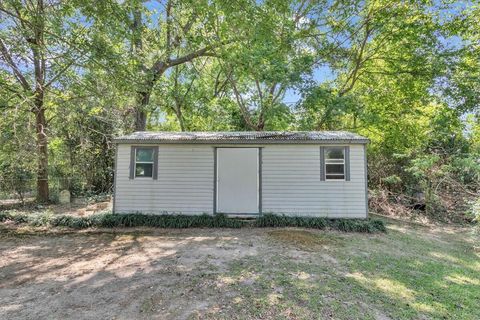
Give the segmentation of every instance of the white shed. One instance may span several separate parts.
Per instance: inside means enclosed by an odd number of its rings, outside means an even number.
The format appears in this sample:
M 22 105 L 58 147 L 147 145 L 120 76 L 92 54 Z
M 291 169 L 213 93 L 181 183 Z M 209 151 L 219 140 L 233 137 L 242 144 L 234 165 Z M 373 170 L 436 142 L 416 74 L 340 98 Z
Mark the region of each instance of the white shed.
M 113 211 L 119 213 L 178 214 L 189 215 L 223 213 L 233 216 L 255 216 L 267 213 L 301 216 L 309 216 L 339 218 L 366 218 L 368 214 L 366 150 L 367 138 L 349 132 L 331 131 L 317 132 L 138 132 L 113 139 L 117 146 L 114 190 Z

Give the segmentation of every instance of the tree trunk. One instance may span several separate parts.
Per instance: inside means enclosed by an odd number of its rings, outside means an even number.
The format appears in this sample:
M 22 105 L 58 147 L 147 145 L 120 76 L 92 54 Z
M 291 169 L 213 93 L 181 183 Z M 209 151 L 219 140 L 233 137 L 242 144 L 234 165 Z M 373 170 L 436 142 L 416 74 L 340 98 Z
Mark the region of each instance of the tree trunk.
M 177 119 L 179 123 L 180 129 L 183 133 L 185 131 L 185 127 L 182 110 L 182 101 L 176 96 L 175 96 L 173 109 Z M 176 87 L 175 90 L 178 90 Z
M 137 90 L 137 94 L 135 110 L 135 120 L 134 127 L 135 131 L 146 131 L 146 120 L 147 118 L 146 109 L 148 105 L 150 97 L 150 88 L 145 89 L 141 89 Z M 142 30 L 143 25 L 142 20 L 141 3 L 137 2 L 133 11 L 132 38 L 132 51 L 133 55 L 137 57 L 141 56 L 143 51 Z M 140 67 L 140 70 L 145 70 L 145 66 L 141 63 L 139 63 Z
M 47 123 L 45 115 L 45 109 L 43 105 L 44 101 L 44 93 L 41 91 L 37 91 L 35 95 L 35 107 L 34 111 L 36 119 L 36 128 L 37 142 L 36 140 L 38 154 L 37 179 L 37 201 L 45 203 L 49 201 L 48 169 L 48 142 L 46 132 Z
M 146 129 L 146 124 L 147 116 L 146 109 L 148 105 L 150 97 L 150 92 L 141 91 L 137 92 L 138 97 L 137 100 L 137 104 L 135 108 L 135 123 L 134 125 L 135 131 L 145 131 Z
M 140 67 L 139 71 L 145 75 L 143 85 L 136 93 L 135 120 L 134 127 L 135 131 L 145 131 L 147 122 L 147 113 L 151 94 L 154 86 L 157 81 L 164 73 L 167 69 L 176 66 L 189 62 L 199 57 L 211 54 L 211 50 L 223 44 L 223 42 L 216 46 L 207 46 L 193 51 L 187 54 L 174 58 L 170 58 L 174 48 L 178 48 L 183 41 L 188 41 L 186 37 L 181 37 L 173 42 L 174 37 L 172 34 L 171 18 L 173 2 L 169 0 L 166 4 L 165 14 L 166 16 L 166 32 L 165 57 L 153 63 L 152 67 L 147 68 L 141 58 L 138 60 Z M 136 2 L 137 7 L 133 9 L 132 38 L 132 54 L 136 57 L 141 57 L 143 53 L 142 32 L 143 26 L 142 19 L 141 6 L 142 2 Z
M 135 131 L 146 131 L 146 118 L 147 116 L 145 111 L 140 108 L 137 108 L 135 111 L 135 126 L 134 124 Z
M 180 110 L 180 114 L 177 115 L 181 131 L 184 132 L 185 130 L 185 126 L 183 118 L 183 114 L 182 116 L 181 112 Z
M 183 133 L 184 132 L 186 128 L 185 129 L 185 125 L 182 112 L 180 108 L 182 107 L 176 106 L 178 107 L 174 108 L 174 111 L 180 127 L 180 129 Z
M 160 66 L 154 66 L 149 72 L 148 77 L 145 81 L 141 89 L 137 90 L 137 99 L 135 109 L 135 123 L 134 125 L 135 131 L 146 131 L 147 117 L 147 111 L 150 100 L 151 93 L 156 82 L 163 74 L 167 70 L 167 65 L 163 62 L 157 64 Z

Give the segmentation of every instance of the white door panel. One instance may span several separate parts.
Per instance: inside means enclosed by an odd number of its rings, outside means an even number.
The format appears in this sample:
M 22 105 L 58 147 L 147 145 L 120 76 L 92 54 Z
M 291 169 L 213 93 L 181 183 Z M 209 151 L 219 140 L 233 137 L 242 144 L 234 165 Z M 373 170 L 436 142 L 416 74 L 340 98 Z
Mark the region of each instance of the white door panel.
M 259 213 L 258 196 L 258 148 L 217 148 L 217 211 L 224 213 Z

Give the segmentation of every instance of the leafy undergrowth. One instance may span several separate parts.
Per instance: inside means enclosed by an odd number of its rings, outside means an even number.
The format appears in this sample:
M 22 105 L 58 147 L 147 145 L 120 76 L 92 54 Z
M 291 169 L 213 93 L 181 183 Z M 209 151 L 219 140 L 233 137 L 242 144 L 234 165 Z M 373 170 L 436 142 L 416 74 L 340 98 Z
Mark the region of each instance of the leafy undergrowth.
M 13 211 L 0 212 L 0 222 L 11 222 L 15 224 L 25 224 L 36 227 L 65 227 L 77 229 L 96 228 L 139 227 L 172 228 L 231 228 L 254 227 L 300 227 L 305 228 L 339 230 L 346 232 L 358 232 L 373 233 L 386 231 L 384 223 L 378 219 L 335 219 L 304 217 L 291 217 L 266 214 L 252 221 L 248 221 L 230 218 L 223 214 L 190 216 L 182 215 L 149 215 L 137 213 L 133 214 L 113 214 L 108 212 L 86 216 L 56 215 L 45 213 L 25 213 Z

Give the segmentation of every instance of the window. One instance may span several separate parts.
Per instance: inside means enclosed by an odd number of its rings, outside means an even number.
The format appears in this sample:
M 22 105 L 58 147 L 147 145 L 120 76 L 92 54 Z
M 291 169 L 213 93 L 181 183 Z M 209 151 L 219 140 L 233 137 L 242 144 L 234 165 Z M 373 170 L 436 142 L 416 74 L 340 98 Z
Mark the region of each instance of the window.
M 324 151 L 325 153 L 325 180 L 345 180 L 345 147 L 325 147 Z
M 135 178 L 140 177 L 147 177 L 152 178 L 154 170 L 154 148 L 141 147 L 137 147 L 135 150 Z

